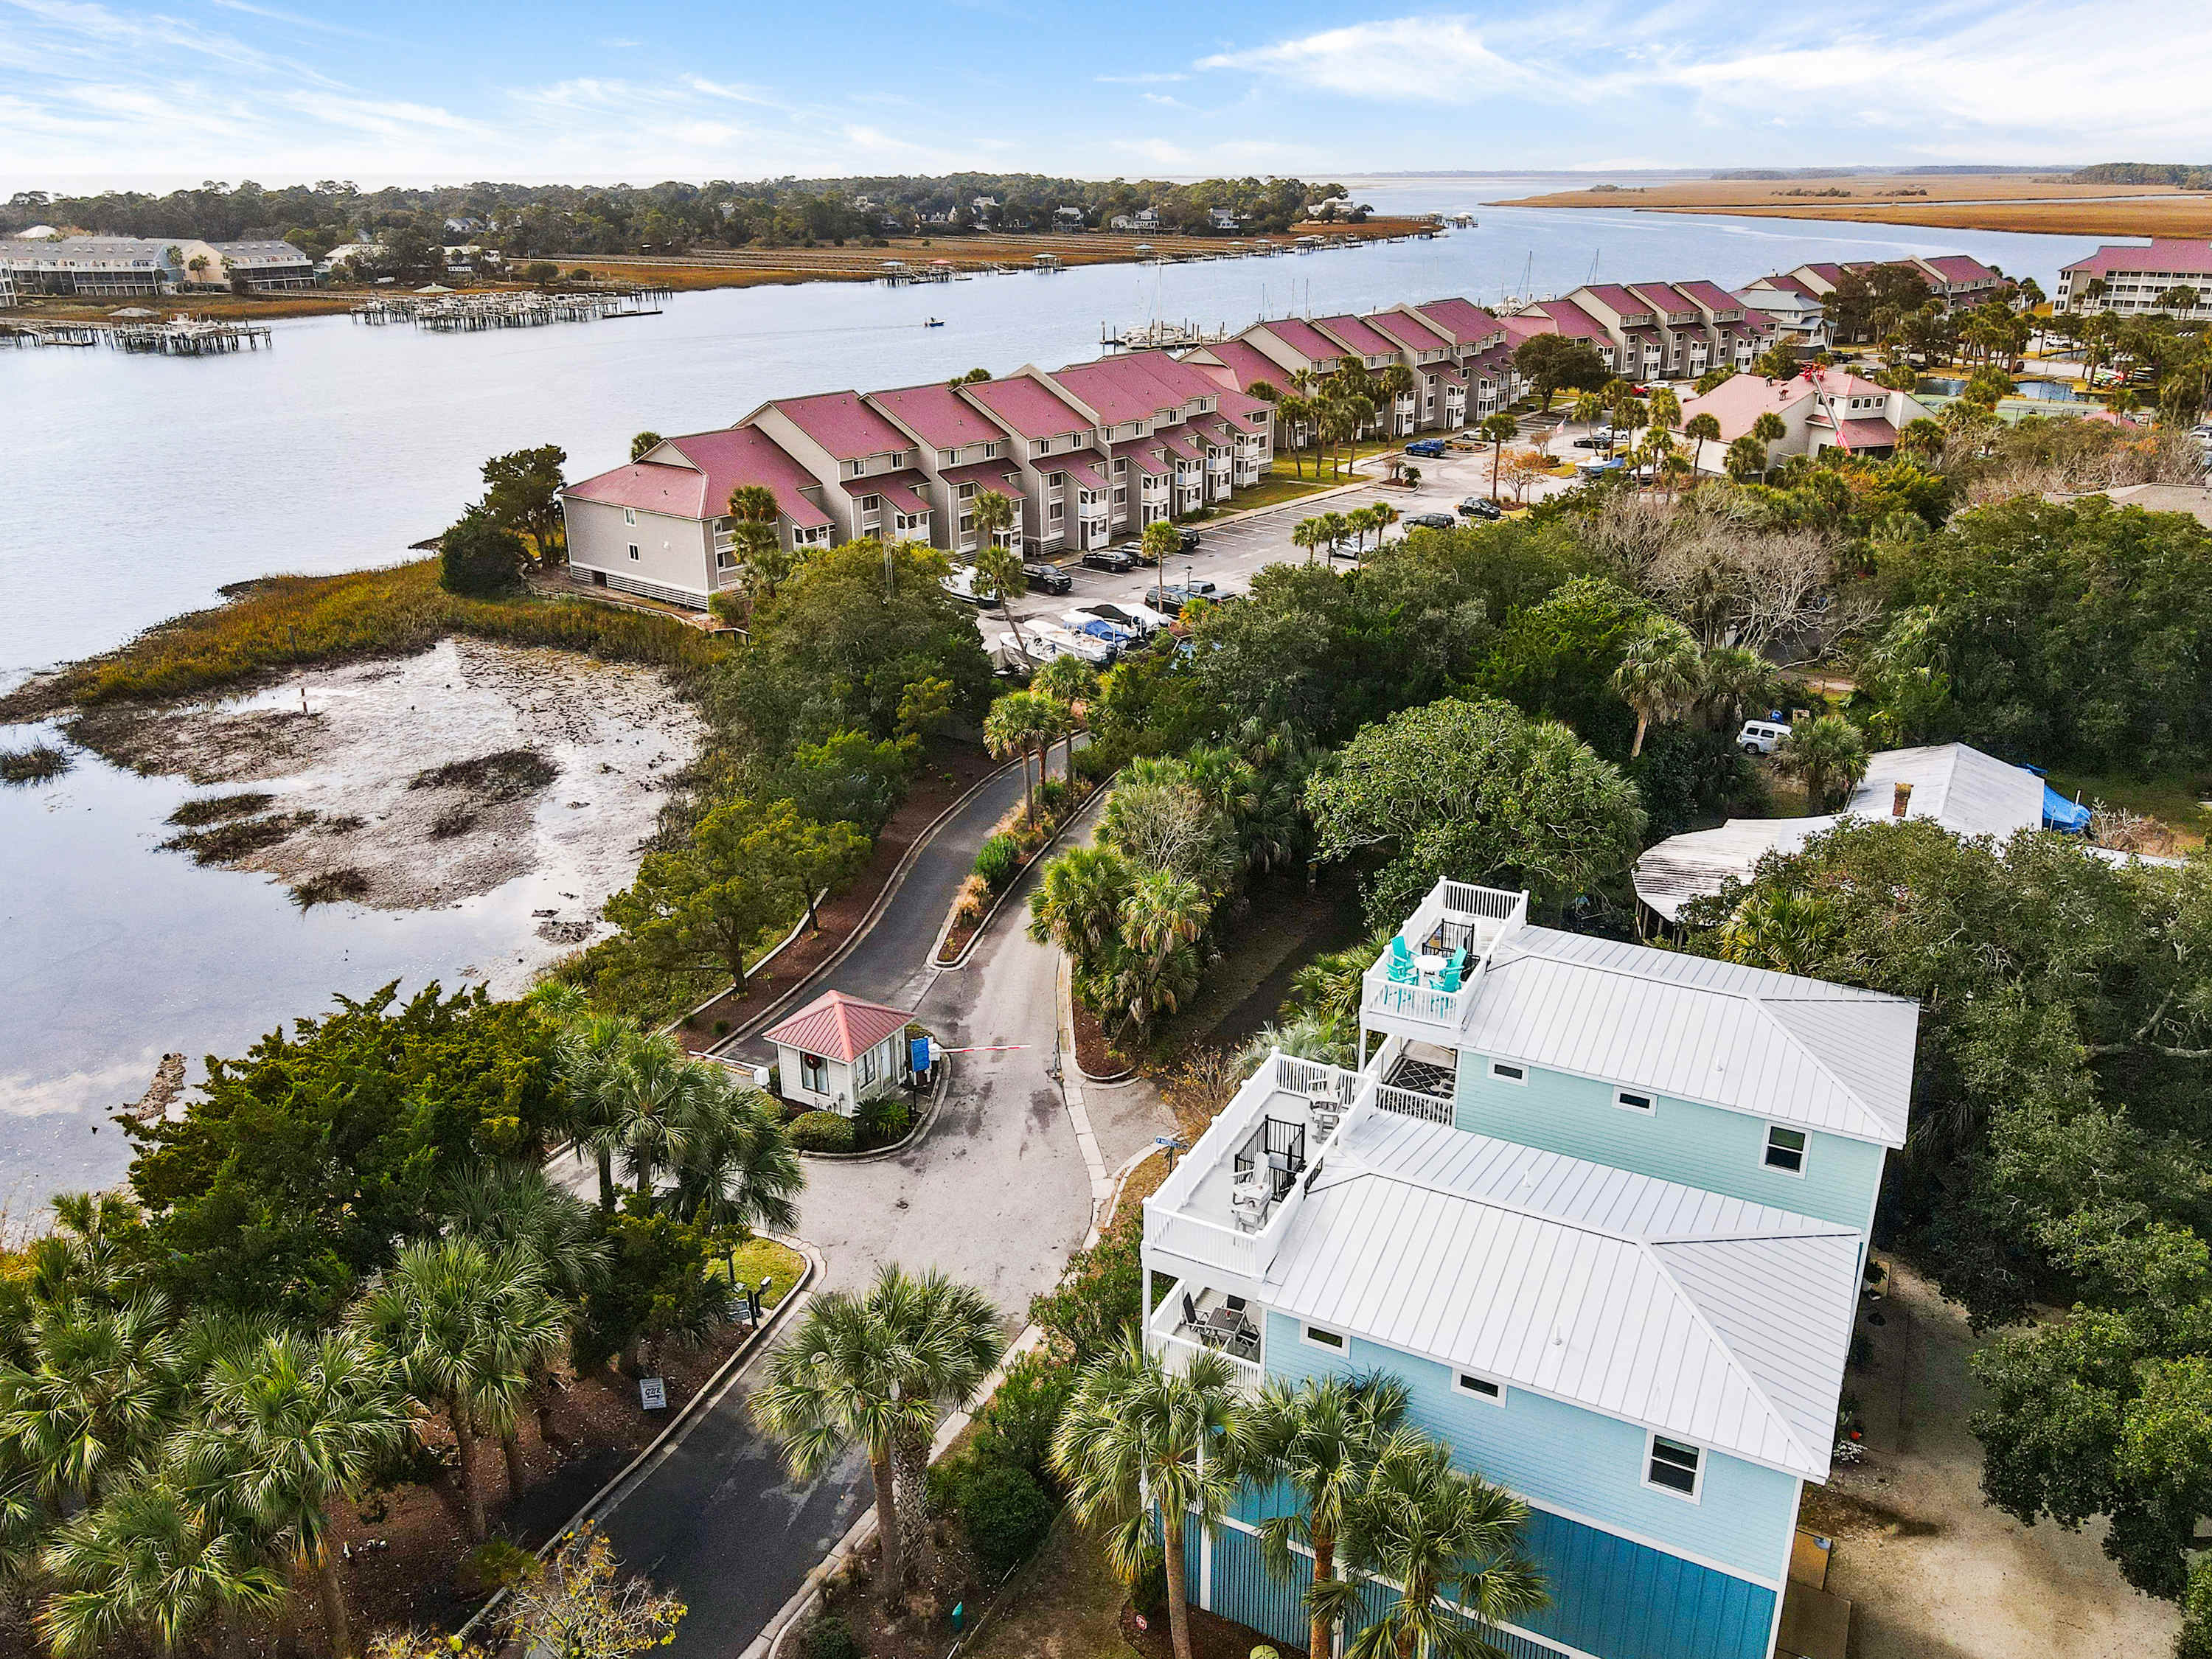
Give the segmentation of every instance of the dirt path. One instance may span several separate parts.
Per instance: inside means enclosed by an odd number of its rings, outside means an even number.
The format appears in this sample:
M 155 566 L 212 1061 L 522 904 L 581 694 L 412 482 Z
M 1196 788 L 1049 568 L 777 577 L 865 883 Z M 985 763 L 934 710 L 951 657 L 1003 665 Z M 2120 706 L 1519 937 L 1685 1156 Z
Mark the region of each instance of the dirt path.
M 1802 1524 L 1837 1538 L 1827 1589 L 1854 1601 L 1850 1659 L 2156 1659 L 2168 1652 L 2179 1618 L 2176 1607 L 2134 1592 L 2101 1551 L 2101 1524 L 2070 1534 L 2046 1522 L 2030 1529 L 1981 1501 L 1979 1448 L 1967 1425 L 1979 1394 L 1966 1369 L 1975 1342 L 1960 1312 L 1908 1270 L 1893 1267 L 1884 1326 L 1872 1330 L 1872 1362 L 1850 1376 L 1865 1422 L 1869 1456 L 1856 1468 L 1839 1469 L 1829 1489 L 1808 1488 Z

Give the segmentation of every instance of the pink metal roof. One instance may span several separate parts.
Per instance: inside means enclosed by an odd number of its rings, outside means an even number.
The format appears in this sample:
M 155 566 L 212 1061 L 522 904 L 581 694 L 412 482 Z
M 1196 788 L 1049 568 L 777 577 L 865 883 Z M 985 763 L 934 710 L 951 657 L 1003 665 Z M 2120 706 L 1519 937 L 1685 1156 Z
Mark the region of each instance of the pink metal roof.
M 1406 349 L 1419 353 L 1449 349 L 1453 341 L 1409 313 L 1394 311 L 1383 311 L 1368 315 L 1364 320 L 1376 331 L 1387 336 Z
M 1091 425 L 1088 417 L 1050 388 L 1026 374 L 991 381 L 974 383 L 962 388 L 963 393 L 987 409 L 1011 430 L 1026 439 L 1043 438 L 1086 429 Z
M 844 462 L 908 449 L 913 442 L 866 404 L 859 393 L 848 391 L 772 400 L 769 406 L 779 411 L 833 458 Z
M 1304 320 L 1296 317 L 1265 320 L 1255 327 L 1263 328 L 1279 342 L 1312 362 L 1334 363 L 1343 356 L 1346 349 L 1322 334 Z
M 666 439 L 653 453 L 681 457 L 632 463 L 568 486 L 564 493 L 579 499 L 700 520 L 723 516 L 731 490 L 741 484 L 762 484 L 775 493 L 780 512 L 795 526 L 810 528 L 830 526 L 832 520 L 801 491 L 816 484 L 814 477 L 764 434 L 753 428 L 734 428 Z
M 2197 240 L 2159 238 L 2145 245 L 2104 245 L 2086 258 L 2061 268 L 2064 271 L 2094 277 L 2121 272 L 2131 273 L 2160 271 L 2190 276 L 2212 276 L 2212 242 Z
M 922 474 L 909 471 L 843 481 L 843 488 L 856 501 L 869 495 L 880 495 L 896 510 L 910 514 L 929 512 L 930 506 L 924 492 L 927 483 Z
M 1462 346 L 1479 346 L 1506 327 L 1506 322 L 1464 298 L 1449 297 L 1425 303 L 1413 308 L 1422 320 Z
M 768 1042 L 849 1063 L 902 1029 L 913 1019 L 909 1012 L 854 999 L 834 990 L 823 994 L 764 1034 Z
M 1550 319 L 1557 331 L 1571 336 L 1595 340 L 1609 340 L 1609 334 L 1589 314 L 1571 301 L 1556 299 L 1538 301 L 1529 309 Z
M 1209 377 L 1241 392 L 1248 392 L 1254 384 L 1263 381 L 1279 390 L 1283 389 L 1287 371 L 1243 339 L 1233 339 L 1202 349 L 1205 354 L 1219 360 L 1219 370 L 1210 370 L 1208 366 L 1190 357 L 1184 360 L 1189 367 L 1208 374 Z
M 1887 418 L 1845 419 L 1837 428 L 1839 445 L 1851 452 L 1871 447 L 1893 447 L 1897 441 L 1897 432 Z
M 1242 419 L 1247 428 L 1254 429 L 1249 418 L 1253 414 L 1264 411 L 1272 416 L 1273 405 L 1263 399 L 1238 392 L 1224 390 L 1217 398 L 1217 407 L 1224 415 Z
M 1782 414 L 1814 396 L 1813 386 L 1801 376 L 1778 382 L 1753 374 L 1739 373 L 1707 393 L 1685 400 L 1682 406 L 1684 425 L 1698 414 L 1712 414 L 1720 426 L 1723 442 L 1746 434 L 1760 414 L 1769 412 Z
M 919 435 L 921 441 L 939 450 L 1003 440 L 1000 429 L 945 384 L 933 383 L 869 393 L 866 400 Z
M 1203 459 L 1203 447 L 1194 441 L 1186 430 L 1157 432 L 1155 435 L 1161 447 L 1171 453 L 1195 462 Z
M 1758 284 L 1773 289 L 1792 293 L 1805 300 L 1817 304 L 1822 302 L 1823 297 L 1802 279 L 1788 273 L 1775 273 L 1759 279 Z
M 1153 437 L 1130 441 L 1113 447 L 1112 454 L 1117 459 L 1126 459 L 1139 471 L 1162 476 L 1170 470 L 1162 457 L 1160 442 Z
M 1695 314 L 1697 307 L 1679 287 L 1659 282 L 1640 282 L 1630 285 L 1630 290 L 1662 314 L 1687 313 Z
M 1396 356 L 1400 349 L 1397 341 L 1379 332 L 1358 316 L 1348 313 L 1315 319 L 1315 326 L 1328 335 L 1342 341 L 1346 348 L 1360 356 Z
M 1466 376 L 1459 368 L 1448 365 L 1437 365 L 1426 369 L 1422 372 L 1434 374 L 1447 384 L 1464 386 L 1466 383 Z
M 1594 284 L 1582 290 L 1617 313 L 1630 316 L 1650 313 L 1654 309 L 1652 302 L 1635 294 L 1623 284 Z
M 1993 270 L 1972 256 L 1961 254 L 1923 258 L 1920 263 L 1934 270 L 1948 282 L 1954 283 L 1993 283 L 2002 280 Z
M 1196 398 L 1217 396 L 1221 388 L 1195 366 L 1182 362 L 1164 352 L 1145 350 L 1069 366 L 1055 372 L 1054 379 L 1109 425 L 1156 417 L 1164 410 L 1176 410 Z
M 1086 461 L 1071 459 L 1066 470 L 1072 478 L 1080 489 L 1103 489 L 1107 487 L 1106 478 L 1096 466 Z
M 979 489 L 989 489 L 1018 500 L 1024 495 L 1019 469 L 1012 460 L 1003 459 L 975 463 L 945 470 L 941 476 L 951 484 L 975 483 Z
M 1746 301 L 1715 283 L 1704 278 L 1672 283 L 1674 290 L 1696 305 L 1715 313 L 1744 310 Z

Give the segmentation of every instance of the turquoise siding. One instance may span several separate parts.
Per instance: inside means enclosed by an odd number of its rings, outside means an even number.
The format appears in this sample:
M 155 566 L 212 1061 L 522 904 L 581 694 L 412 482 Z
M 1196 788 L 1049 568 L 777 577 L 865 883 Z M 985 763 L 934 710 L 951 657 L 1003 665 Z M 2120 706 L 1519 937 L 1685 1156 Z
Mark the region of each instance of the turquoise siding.
M 1885 1148 L 1869 1142 L 1809 1131 L 1804 1174 L 1796 1176 L 1764 1164 L 1767 1120 L 1660 1095 L 1649 1115 L 1618 1107 L 1613 1085 L 1530 1066 L 1525 1085 L 1492 1080 L 1486 1054 L 1461 1052 L 1455 1123 L 1462 1129 L 1864 1230 L 1868 1227 L 1884 1164 Z
M 1445 1367 L 1353 1337 L 1346 1357 L 1304 1343 L 1294 1319 L 1271 1312 L 1265 1336 L 1267 1373 L 1294 1382 L 1312 1376 L 1385 1370 L 1401 1377 L 1410 1389 L 1409 1419 L 1430 1437 L 1451 1447 L 1459 1463 L 1526 1498 L 1772 1583 L 1784 1578 L 1799 1484 L 1792 1475 L 1709 1451 L 1700 1500 L 1694 1503 L 1643 1485 L 1645 1432 L 1636 1425 L 1512 1388 L 1504 1407 L 1453 1391 Z
M 1528 1551 L 1545 1573 L 1553 1601 L 1547 1607 L 1517 1622 L 1545 1642 L 1494 1629 L 1489 1638 L 1515 1659 L 1560 1659 L 1551 1642 L 1603 1659 L 1767 1659 L 1775 1592 L 1540 1511 L 1533 1513 L 1526 1535 Z M 1304 1650 L 1308 1632 L 1299 1585 L 1272 1578 L 1264 1570 L 1257 1538 L 1232 1528 L 1224 1529 L 1212 1543 L 1209 1610 L 1261 1632 L 1292 1655 Z M 1383 1615 L 1395 1597 L 1389 1587 L 1371 1582 L 1362 1588 L 1367 1623 Z M 1200 1583 L 1195 1529 L 1186 1553 L 1194 1586 Z

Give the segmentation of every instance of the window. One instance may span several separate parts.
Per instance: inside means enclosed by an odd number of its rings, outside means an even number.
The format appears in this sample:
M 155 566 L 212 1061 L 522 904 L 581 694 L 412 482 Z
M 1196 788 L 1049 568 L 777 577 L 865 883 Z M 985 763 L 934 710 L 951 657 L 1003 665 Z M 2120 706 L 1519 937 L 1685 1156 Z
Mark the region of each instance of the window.
M 1701 1482 L 1702 1455 L 1700 1449 L 1653 1434 L 1649 1445 L 1645 1484 L 1693 1499 L 1698 1497 Z
M 957 498 L 961 501 L 965 501 L 973 500 L 976 492 L 976 486 L 973 482 L 961 483 L 958 487 Z
M 720 550 L 716 555 L 717 568 L 725 570 L 736 568 L 737 562 L 732 552 L 726 550 Z
M 1340 1333 L 1308 1324 L 1303 1326 L 1303 1337 L 1307 1343 L 1340 1352 L 1345 1352 L 1347 1346 L 1346 1337 Z
M 851 460 L 847 463 L 848 477 L 858 477 L 865 475 L 868 465 L 865 459 Z
M 637 521 L 636 510 L 633 507 L 625 507 L 623 511 L 625 526 L 635 526 Z
M 1049 452 L 1051 442 L 1050 438 L 1032 441 L 1031 449 L 1033 455 L 1043 455 Z
M 1049 504 L 1048 518 L 1049 523 L 1059 524 L 1064 517 L 1064 504 L 1059 501 L 1054 501 Z
M 1469 1373 L 1462 1372 L 1455 1375 L 1455 1386 L 1456 1390 L 1500 1406 L 1504 1405 L 1504 1389 L 1501 1384 L 1490 1379 Z
M 1113 472 L 1116 477 L 1127 475 L 1127 457 L 1115 459 L 1113 465 Z
M 802 1053 L 800 1056 L 801 1086 L 804 1091 L 815 1093 L 827 1093 L 826 1063 L 823 1057 Z
M 878 1048 L 872 1048 L 863 1054 L 858 1060 L 858 1085 L 864 1086 L 873 1082 L 878 1074 Z
M 629 544 L 628 547 L 628 556 L 632 561 L 641 561 L 641 550 L 639 545 L 635 544 Z
M 1623 1090 L 1616 1091 L 1615 1104 L 1622 1109 L 1649 1114 L 1654 1110 L 1654 1097 L 1649 1094 Z
M 972 535 L 975 527 L 975 520 L 973 513 L 963 513 L 959 519 L 959 532 L 963 538 Z
M 1800 1176 L 1804 1172 L 1808 1138 L 1804 1132 L 1771 1125 L 1767 1135 L 1764 1162 L 1766 1167 Z
M 999 459 L 1001 445 L 999 441 L 994 441 L 984 444 L 984 459 Z
M 872 514 L 880 512 L 881 499 L 878 495 L 870 495 L 861 497 L 860 506 L 863 512 Z
M 1521 1066 L 1494 1060 L 1490 1063 L 1490 1073 L 1492 1079 L 1519 1085 L 1526 1085 L 1526 1068 Z
M 956 448 L 939 451 L 939 464 L 940 467 L 949 467 L 957 464 L 959 451 Z

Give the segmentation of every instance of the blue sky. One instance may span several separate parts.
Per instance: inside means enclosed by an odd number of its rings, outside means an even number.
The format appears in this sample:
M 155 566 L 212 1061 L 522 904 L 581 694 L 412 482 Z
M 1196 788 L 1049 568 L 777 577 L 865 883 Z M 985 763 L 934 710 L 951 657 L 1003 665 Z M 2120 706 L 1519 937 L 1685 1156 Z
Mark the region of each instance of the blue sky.
M 176 0 L 155 9 L 105 0 L 0 0 L 0 188 L 344 178 L 367 185 L 484 179 L 629 180 L 997 168 L 1112 175 L 1824 164 L 2212 159 L 2212 38 L 2197 6 L 2161 0 L 2121 8 L 2054 0 L 1868 0 L 1846 7 L 1551 0 L 1423 10 L 1379 0 L 1329 5 L 1072 0 L 781 0 L 775 5 L 386 4 L 339 9 L 301 0 Z

